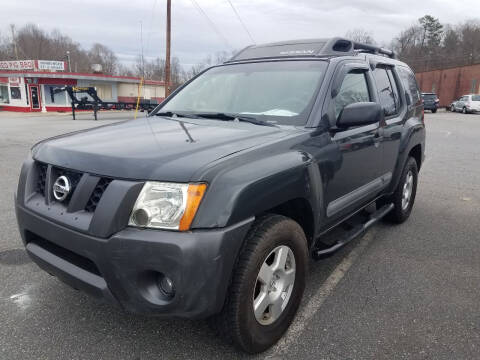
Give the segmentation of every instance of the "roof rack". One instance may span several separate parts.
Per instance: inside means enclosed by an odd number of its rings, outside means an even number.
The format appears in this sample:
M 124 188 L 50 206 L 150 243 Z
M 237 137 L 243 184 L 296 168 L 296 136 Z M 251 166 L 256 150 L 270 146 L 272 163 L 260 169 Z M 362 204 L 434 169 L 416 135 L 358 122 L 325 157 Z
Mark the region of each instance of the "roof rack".
M 395 53 L 391 50 L 386 49 L 372 45 L 355 42 L 353 42 L 353 46 L 355 51 L 359 52 L 377 54 L 385 55 L 391 58 L 395 58 Z
M 354 55 L 359 52 L 365 52 L 385 55 L 394 58 L 394 52 L 371 45 L 358 43 L 348 39 L 337 37 L 332 38 L 320 39 L 311 39 L 287 41 L 265 44 L 248 46 L 240 51 L 225 63 L 246 60 L 291 57 L 324 57 Z

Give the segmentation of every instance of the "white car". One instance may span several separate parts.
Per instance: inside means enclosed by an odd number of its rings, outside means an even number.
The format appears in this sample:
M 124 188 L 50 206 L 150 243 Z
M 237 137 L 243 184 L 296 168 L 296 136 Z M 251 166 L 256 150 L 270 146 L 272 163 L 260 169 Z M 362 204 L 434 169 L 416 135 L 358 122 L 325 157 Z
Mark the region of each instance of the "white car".
M 450 106 L 450 110 L 453 112 L 457 111 L 465 114 L 470 113 L 480 113 L 480 94 L 471 94 L 469 95 L 464 95 L 459 99 L 453 102 Z

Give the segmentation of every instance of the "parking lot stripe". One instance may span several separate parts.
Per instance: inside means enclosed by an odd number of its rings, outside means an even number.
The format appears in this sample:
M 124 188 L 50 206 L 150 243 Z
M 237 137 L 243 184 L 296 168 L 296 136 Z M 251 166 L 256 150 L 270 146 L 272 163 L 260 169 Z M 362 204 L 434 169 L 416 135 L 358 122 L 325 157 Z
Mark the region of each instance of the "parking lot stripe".
M 297 341 L 308 323 L 333 291 L 356 260 L 375 237 L 376 229 L 373 228 L 362 238 L 356 246 L 337 266 L 334 270 L 303 307 L 301 307 L 295 319 L 282 339 L 270 350 L 265 358 L 269 360 L 278 359 L 278 356 L 287 351 L 288 347 L 294 342 Z

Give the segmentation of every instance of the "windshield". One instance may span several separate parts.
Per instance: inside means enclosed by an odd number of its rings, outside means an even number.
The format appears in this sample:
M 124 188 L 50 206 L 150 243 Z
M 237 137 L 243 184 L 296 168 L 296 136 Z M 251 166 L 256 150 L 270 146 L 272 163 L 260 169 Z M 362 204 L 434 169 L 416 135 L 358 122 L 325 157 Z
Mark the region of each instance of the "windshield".
M 433 94 L 422 94 L 422 97 L 425 99 L 429 100 L 433 100 L 437 99 L 437 95 Z
M 166 112 L 196 114 L 217 113 L 242 115 L 281 125 L 305 125 L 313 103 L 314 97 L 325 72 L 328 63 L 322 61 L 284 61 L 280 62 L 265 62 L 229 65 L 212 68 L 201 75 L 190 83 L 162 107 L 158 111 L 162 113 Z

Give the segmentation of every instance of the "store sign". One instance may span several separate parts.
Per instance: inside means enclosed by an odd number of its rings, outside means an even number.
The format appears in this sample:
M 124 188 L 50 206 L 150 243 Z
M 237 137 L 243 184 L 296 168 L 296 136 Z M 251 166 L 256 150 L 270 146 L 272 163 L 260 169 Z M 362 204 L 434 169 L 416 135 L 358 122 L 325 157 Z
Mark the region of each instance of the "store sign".
M 18 77 L 9 77 L 8 79 L 11 86 L 19 86 L 20 82 L 20 78 Z
M 65 69 L 65 62 L 61 61 L 52 61 L 42 60 L 38 60 L 38 70 L 45 70 L 64 71 Z
M 34 60 L 19 60 L 15 61 L 0 61 L 0 70 L 33 70 L 35 64 Z

